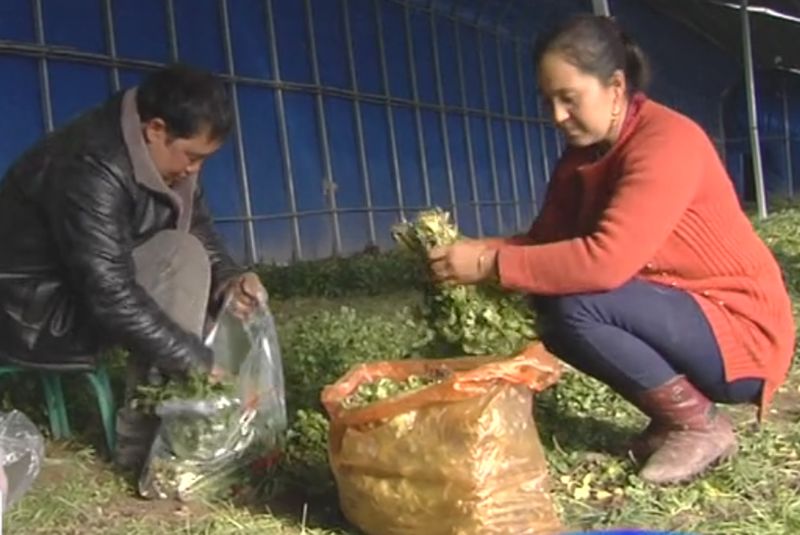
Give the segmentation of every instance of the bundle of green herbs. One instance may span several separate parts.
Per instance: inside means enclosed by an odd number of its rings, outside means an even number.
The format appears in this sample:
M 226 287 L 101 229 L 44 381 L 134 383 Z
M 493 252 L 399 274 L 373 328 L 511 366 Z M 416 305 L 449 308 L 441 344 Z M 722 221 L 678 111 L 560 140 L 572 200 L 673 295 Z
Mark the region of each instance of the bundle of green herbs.
M 536 338 L 532 311 L 522 297 L 503 290 L 494 280 L 475 285 L 459 285 L 435 282 L 429 277 L 425 286 L 421 316 L 431 330 L 431 341 L 430 356 L 485 355 L 510 356 L 518 353 Z M 406 221 L 395 226 L 392 233 L 395 240 L 414 255 L 420 263 L 427 264 L 429 252 L 435 247 L 451 245 L 461 238 L 457 228 L 450 220 L 449 213 L 438 208 L 422 212 L 412 221 Z

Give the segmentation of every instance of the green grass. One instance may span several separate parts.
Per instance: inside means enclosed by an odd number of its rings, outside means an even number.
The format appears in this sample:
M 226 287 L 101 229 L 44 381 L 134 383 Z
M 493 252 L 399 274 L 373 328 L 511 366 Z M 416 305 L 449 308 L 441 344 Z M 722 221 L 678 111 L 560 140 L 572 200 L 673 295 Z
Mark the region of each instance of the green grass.
M 572 529 L 612 527 L 646 527 L 712 535 L 776 535 L 800 533 L 800 370 L 795 369 L 779 394 L 766 425 L 756 428 L 754 408 L 741 407 L 731 410 L 739 430 L 740 454 L 687 485 L 660 488 L 645 484 L 636 475 L 636 466 L 620 452 L 620 445 L 646 423 L 643 417 L 606 387 L 582 375 L 567 373 L 558 385 L 537 397 L 536 417 L 549 462 L 553 498 L 566 526 Z M 9 534 L 233 534 L 357 534 L 356 529 L 341 525 L 334 494 L 311 492 L 244 506 L 148 502 L 136 498 L 131 479 L 116 473 L 108 463 L 97 458 L 89 444 L 101 444 L 96 416 L 80 384 L 69 384 L 68 395 L 79 408 L 75 426 L 87 432 L 74 444 L 48 442 L 48 458 L 34 488 L 10 513 L 6 520 Z M 398 310 L 418 303 L 418 294 L 389 285 L 392 295 L 368 296 L 381 283 L 360 257 L 358 267 L 371 275 L 369 291 L 355 291 L 355 296 L 343 297 L 324 285 L 352 272 L 337 260 L 335 275 L 301 287 L 300 296 L 293 296 L 286 281 L 274 306 L 281 330 L 288 366 L 320 367 L 320 374 L 335 374 L 353 358 L 352 351 L 371 359 L 387 354 L 398 356 L 410 332 L 385 330 L 364 348 L 340 333 L 364 318 L 383 318 L 397 325 Z M 783 264 L 796 303 L 800 303 L 800 212 L 791 210 L 776 214 L 758 228 Z M 0 407 L 21 406 L 41 425 L 45 423 L 35 384 L 26 383 L 4 390 Z M 308 360 L 309 353 L 319 353 L 316 337 L 325 337 L 341 346 L 329 355 Z M 337 317 L 343 304 L 356 309 L 358 316 Z M 318 289 L 326 298 L 309 297 L 310 289 Z

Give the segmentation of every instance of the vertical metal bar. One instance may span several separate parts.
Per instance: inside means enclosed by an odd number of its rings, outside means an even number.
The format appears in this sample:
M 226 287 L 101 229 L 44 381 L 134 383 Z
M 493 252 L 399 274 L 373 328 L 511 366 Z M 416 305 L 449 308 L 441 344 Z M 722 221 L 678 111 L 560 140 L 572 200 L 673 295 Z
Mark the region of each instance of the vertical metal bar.
M 540 145 L 543 167 L 545 175 L 545 179 L 549 184 L 550 176 L 550 167 L 547 141 L 546 136 L 547 132 L 544 119 L 544 115 L 542 107 L 541 99 L 537 97 L 536 99 L 537 105 L 537 110 L 540 121 L 539 123 L 540 139 Z
M 392 106 L 387 100 L 386 107 L 386 113 L 389 131 L 391 160 L 395 184 L 395 191 L 397 196 L 399 209 L 401 218 L 405 220 L 405 206 L 403 194 L 402 179 L 399 164 L 394 117 L 394 111 Z M 388 98 L 391 94 L 386 58 L 381 3 L 382 0 L 373 0 L 375 8 L 376 22 L 378 31 L 379 53 L 382 75 L 384 86 L 384 93 Z
M 556 150 L 556 156 L 558 157 L 561 155 L 562 151 L 562 140 L 560 132 L 558 130 L 554 130 L 554 135 Z
M 512 192 L 514 205 L 515 223 L 515 231 L 520 230 L 522 226 L 518 185 L 517 179 L 515 152 L 513 144 L 513 139 L 511 131 L 511 124 L 508 118 L 509 110 L 505 72 L 502 53 L 501 52 L 501 40 L 499 34 L 495 34 L 495 41 L 498 68 L 499 69 L 501 94 L 506 136 L 506 142 L 508 147 L 509 167 L 512 185 Z
M 431 30 L 433 45 L 434 66 L 436 82 L 438 105 L 439 103 L 439 117 L 444 147 L 446 168 L 449 193 L 451 201 L 451 210 L 454 223 L 458 226 L 459 220 L 459 211 L 456 193 L 451 150 L 449 139 L 449 131 L 445 109 L 445 102 L 444 98 L 438 38 L 438 32 L 436 24 L 436 16 L 432 10 L 429 14 L 429 22 Z
M 599 15 L 608 17 L 610 15 L 610 11 L 608 3 L 608 0 L 592 0 L 593 11 L 595 15 Z
M 479 238 L 484 236 L 481 214 L 480 200 L 478 191 L 470 123 L 466 110 L 467 106 L 467 102 L 461 41 L 461 32 L 458 24 L 454 22 L 454 27 L 456 46 L 457 60 L 462 106 L 462 113 L 465 131 L 470 178 L 473 195 L 473 202 L 476 219 L 477 230 Z
M 251 264 L 259 260 L 251 200 L 248 173 L 244 147 L 237 87 L 235 82 L 231 81 L 230 86 L 232 105 L 234 114 L 235 144 L 238 168 L 244 202 L 245 220 L 245 233 L 248 259 Z M 235 63 L 232 42 L 228 6 L 228 0 L 219 0 L 219 6 L 224 39 L 227 70 L 231 77 L 235 76 Z
M 411 27 L 410 9 L 408 5 L 404 4 L 405 29 L 407 48 L 407 52 L 409 59 L 409 66 L 412 88 L 412 99 L 414 103 L 414 108 L 418 143 L 418 147 L 423 183 L 424 201 L 426 206 L 431 206 L 431 191 L 426 153 L 425 148 L 425 138 L 421 114 L 417 75 L 417 67 Z
M 789 115 L 789 108 L 787 84 L 786 78 L 784 78 L 782 90 L 782 101 L 783 123 L 785 150 L 786 164 L 788 183 L 788 193 L 791 199 L 794 197 L 794 185 L 793 168 L 791 136 L 791 127 Z
M 353 102 L 354 108 L 354 118 L 356 126 L 356 133 L 359 156 L 359 165 L 363 181 L 365 199 L 367 207 L 369 242 L 374 246 L 377 242 L 374 208 L 372 201 L 371 184 L 369 178 L 369 171 L 366 154 L 366 148 L 363 127 L 358 82 L 355 63 L 350 20 L 349 0 L 342 0 L 342 7 L 344 15 L 346 44 L 347 44 L 348 64 L 350 71 L 351 85 L 356 96 Z
M 334 237 L 333 252 L 334 256 L 341 254 L 342 250 L 342 241 L 336 193 L 336 184 L 333 174 L 325 110 L 325 103 L 321 92 L 316 90 L 316 98 L 318 125 L 320 137 L 321 153 L 325 175 L 322 186 L 331 212 L 331 222 L 333 227 Z M 306 15 L 310 44 L 311 59 L 314 85 L 318 88 L 321 86 L 321 82 L 312 7 L 310 0 L 305 0 Z
M 752 155 L 756 194 L 759 219 L 767 218 L 767 211 L 764 181 L 759 136 L 757 108 L 754 77 L 751 38 L 748 5 L 748 0 L 741 0 L 741 18 L 743 42 L 743 52 L 745 63 L 745 69 L 748 111 L 748 117 L 750 129 L 750 140 Z
M 103 0 L 103 6 L 105 23 L 107 51 L 111 58 L 116 63 L 117 57 L 116 42 L 113 16 L 113 12 L 111 0 Z M 120 91 L 120 81 L 119 70 L 116 64 L 111 68 L 111 79 L 113 92 Z
M 291 219 L 292 225 L 292 235 L 295 259 L 299 260 L 303 258 L 299 221 L 294 183 L 293 168 L 289 143 L 283 92 L 282 88 L 275 88 L 275 95 L 276 111 L 279 124 L 279 133 L 282 156 L 285 166 L 290 209 L 292 213 Z M 265 0 L 267 15 L 267 28 L 270 40 L 270 50 L 275 82 L 281 82 L 280 62 L 275 29 L 272 0 Z
M 495 204 L 495 210 L 498 230 L 501 235 L 504 233 L 504 227 L 499 185 L 499 175 L 497 167 L 495 147 L 492 124 L 485 64 L 483 32 L 480 29 L 476 30 L 478 42 L 477 41 L 478 50 L 479 72 L 483 96 L 484 110 L 486 114 L 485 121 L 487 138 L 489 146 L 489 153 L 492 184 Z
M 178 43 L 176 19 L 173 0 L 166 0 L 166 10 L 170 49 L 170 57 L 172 62 L 177 62 L 179 57 Z
M 720 144 L 720 158 L 724 164 L 727 158 L 727 146 L 726 133 L 724 119 L 724 107 L 727 91 L 723 91 L 723 92 L 718 100 L 718 113 Z
M 41 97 L 44 127 L 47 132 L 51 132 L 54 128 L 53 114 L 49 80 L 48 60 L 44 56 L 39 59 L 39 75 L 41 90 Z M 35 29 L 37 44 L 41 46 L 45 46 L 45 37 L 44 22 L 42 6 L 42 0 L 34 0 Z
M 528 174 L 529 184 L 531 191 L 531 198 L 534 214 L 538 213 L 538 206 L 535 182 L 535 176 L 529 130 L 527 122 L 523 121 L 522 125 L 524 134 L 526 158 L 526 163 Z M 524 63 L 522 62 L 521 45 L 515 42 L 515 54 L 517 74 L 517 82 L 519 89 L 521 112 L 524 119 L 528 117 L 523 74 L 523 69 L 526 68 Z M 546 167 L 543 174 L 547 174 Z

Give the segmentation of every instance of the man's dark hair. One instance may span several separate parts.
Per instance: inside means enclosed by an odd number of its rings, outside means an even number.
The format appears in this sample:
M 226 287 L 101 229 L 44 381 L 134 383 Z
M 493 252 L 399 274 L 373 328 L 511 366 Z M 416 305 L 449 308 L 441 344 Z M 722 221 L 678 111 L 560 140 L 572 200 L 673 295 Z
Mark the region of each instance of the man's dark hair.
M 211 138 L 215 140 L 223 140 L 231 130 L 233 123 L 233 114 L 229 96 L 223 81 L 209 73 L 179 64 L 173 64 L 149 75 L 137 89 L 137 108 L 142 122 L 160 117 L 166 124 L 168 135 L 174 138 L 190 138 L 207 129 Z

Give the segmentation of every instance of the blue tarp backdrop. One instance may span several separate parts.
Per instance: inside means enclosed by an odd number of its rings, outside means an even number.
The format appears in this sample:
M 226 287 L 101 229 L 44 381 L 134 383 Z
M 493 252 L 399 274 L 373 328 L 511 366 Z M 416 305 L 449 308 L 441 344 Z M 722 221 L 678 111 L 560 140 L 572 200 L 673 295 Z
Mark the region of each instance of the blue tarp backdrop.
M 228 76 L 235 89 L 238 118 L 236 134 L 206 165 L 202 175 L 211 209 L 232 252 L 240 259 L 278 262 L 353 253 L 372 243 L 390 248 L 390 225 L 426 206 L 438 205 L 455 211 L 462 232 L 473 236 L 509 233 L 528 227 L 543 198 L 548 175 L 563 147 L 560 139 L 541 112 L 536 94 L 533 43 L 541 31 L 557 19 L 592 7 L 586 0 L 4 0 L 0 1 L 0 171 L 41 135 L 103 100 L 114 91 L 135 85 L 148 70 L 177 59 Z M 747 129 L 739 60 L 722 52 L 697 33 L 657 13 L 638 0 L 610 0 L 611 11 L 648 52 L 655 68 L 651 95 L 687 113 L 703 125 L 719 146 L 741 195 L 746 196 Z M 759 93 L 768 192 L 789 193 L 783 106 L 788 101 L 789 118 L 799 118 L 796 81 L 767 74 Z

